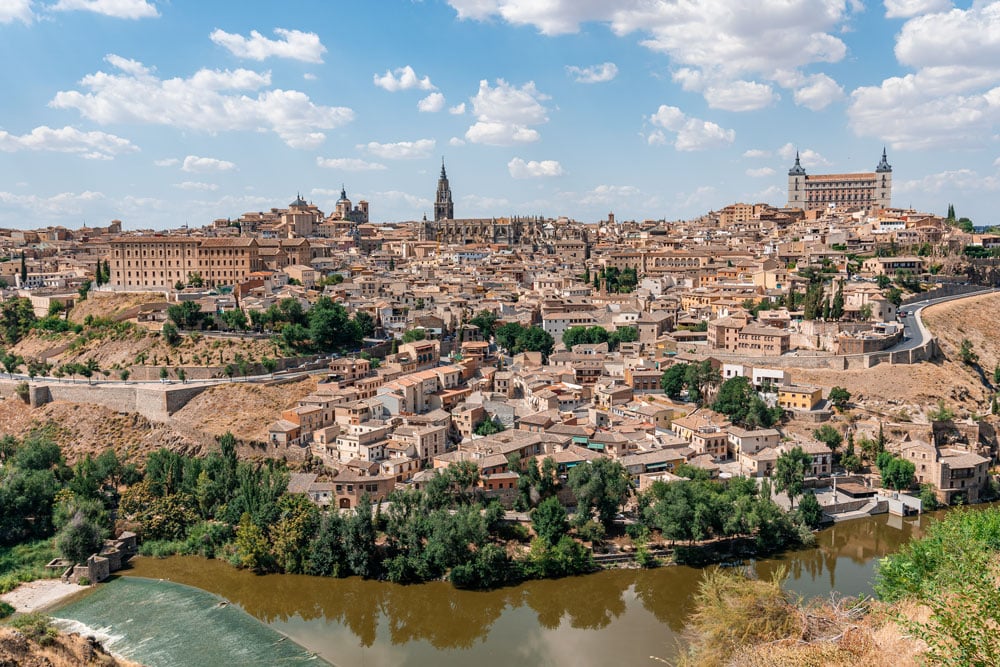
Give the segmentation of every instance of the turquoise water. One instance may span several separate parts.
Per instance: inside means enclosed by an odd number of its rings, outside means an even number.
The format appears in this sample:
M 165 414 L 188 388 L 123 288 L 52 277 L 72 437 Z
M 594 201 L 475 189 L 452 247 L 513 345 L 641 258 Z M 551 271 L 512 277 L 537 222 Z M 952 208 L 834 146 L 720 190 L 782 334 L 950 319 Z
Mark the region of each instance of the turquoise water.
M 250 666 L 303 665 L 330 665 L 277 631 L 263 624 L 239 608 L 208 592 L 177 583 L 129 577 L 116 579 L 101 585 L 91 594 L 54 611 L 52 615 L 63 629 L 97 637 L 113 653 L 152 667 L 197 667 L 231 665 Z

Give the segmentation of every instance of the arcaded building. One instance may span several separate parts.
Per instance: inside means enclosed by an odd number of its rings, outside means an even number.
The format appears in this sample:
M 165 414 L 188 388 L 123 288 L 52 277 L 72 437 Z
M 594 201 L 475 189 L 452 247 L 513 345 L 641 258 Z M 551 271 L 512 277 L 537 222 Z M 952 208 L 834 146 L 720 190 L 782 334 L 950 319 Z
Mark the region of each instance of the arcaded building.
M 801 165 L 798 152 L 793 166 L 788 173 L 788 198 L 787 207 L 808 210 L 824 209 L 831 206 L 865 208 L 889 208 L 891 203 L 892 167 L 888 164 L 885 149 L 874 172 L 862 173 L 809 175 Z

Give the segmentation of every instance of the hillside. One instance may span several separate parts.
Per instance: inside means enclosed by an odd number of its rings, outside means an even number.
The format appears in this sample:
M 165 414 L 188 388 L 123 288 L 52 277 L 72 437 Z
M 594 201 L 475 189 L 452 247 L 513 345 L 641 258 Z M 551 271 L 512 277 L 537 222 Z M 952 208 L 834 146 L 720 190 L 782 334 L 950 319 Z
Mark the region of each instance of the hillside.
M 963 338 L 969 339 L 980 359 L 980 365 L 988 379 L 992 379 L 993 369 L 1000 360 L 1000 341 L 996 337 L 996 310 L 1000 305 L 1000 293 L 945 302 L 922 310 L 924 324 L 938 338 L 942 357 L 931 363 L 904 365 L 881 364 L 872 369 L 852 371 L 818 370 L 792 370 L 795 381 L 827 387 L 842 386 L 852 393 L 856 401 L 863 401 L 868 407 L 892 416 L 903 410 L 911 416 L 917 415 L 923 407 L 934 406 L 940 398 L 960 415 L 988 412 L 991 393 L 975 370 L 960 361 L 958 351 Z
M 314 376 L 293 382 L 268 386 L 255 384 L 227 383 L 211 387 L 197 396 L 172 416 L 171 422 L 215 436 L 231 431 L 239 440 L 267 441 L 267 425 L 279 418 L 281 411 L 296 406 L 299 399 L 315 390 L 318 381 Z
M 0 665 L 23 667 L 137 667 L 137 663 L 114 657 L 108 653 L 101 644 L 92 638 L 86 638 L 76 633 L 59 633 L 54 636 L 35 637 L 27 635 L 12 628 L 0 627 Z

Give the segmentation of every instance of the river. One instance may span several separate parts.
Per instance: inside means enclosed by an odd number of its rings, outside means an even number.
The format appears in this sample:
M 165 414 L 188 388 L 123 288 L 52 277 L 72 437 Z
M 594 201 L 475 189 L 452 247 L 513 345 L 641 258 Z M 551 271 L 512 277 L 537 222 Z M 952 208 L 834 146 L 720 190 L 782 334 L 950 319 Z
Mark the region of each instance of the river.
M 459 591 L 444 581 L 407 586 L 357 579 L 332 579 L 293 575 L 254 575 L 221 562 L 192 557 L 174 557 L 165 559 L 138 558 L 118 579 L 98 587 L 96 592 L 54 612 L 55 617 L 96 629 L 113 638 L 112 650 L 153 667 L 219 664 L 297 664 L 314 656 L 312 664 L 401 666 L 410 665 L 561 665 L 658 664 L 651 656 L 668 660 L 675 656 L 702 570 L 686 567 L 667 567 L 651 570 L 617 570 L 557 580 L 535 581 L 488 592 Z M 817 534 L 817 547 L 747 564 L 762 578 L 784 565 L 788 570 L 787 587 L 805 597 L 829 594 L 833 589 L 845 595 L 871 595 L 874 564 L 879 557 L 893 552 L 920 531 L 929 517 L 906 519 L 884 515 L 838 524 Z M 280 641 L 277 632 L 296 642 Z M 229 654 L 230 660 L 214 659 Z

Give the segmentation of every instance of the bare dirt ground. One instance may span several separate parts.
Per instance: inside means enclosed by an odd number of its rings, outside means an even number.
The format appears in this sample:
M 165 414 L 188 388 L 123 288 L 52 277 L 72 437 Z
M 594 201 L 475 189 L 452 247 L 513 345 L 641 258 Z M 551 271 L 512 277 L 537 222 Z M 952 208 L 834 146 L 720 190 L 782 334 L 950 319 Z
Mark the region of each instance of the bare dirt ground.
M 76 584 L 66 583 L 59 579 L 42 579 L 22 584 L 10 592 L 0 595 L 0 599 L 12 605 L 16 611 L 25 613 L 37 611 L 47 608 L 69 597 L 85 591 L 87 587 L 82 587 Z
M 299 399 L 315 390 L 318 381 L 314 376 L 300 381 L 270 386 L 239 383 L 225 383 L 208 389 L 197 396 L 171 417 L 173 422 L 217 436 L 229 431 L 242 440 L 266 441 L 268 425 L 279 418 L 282 410 L 295 407 Z

